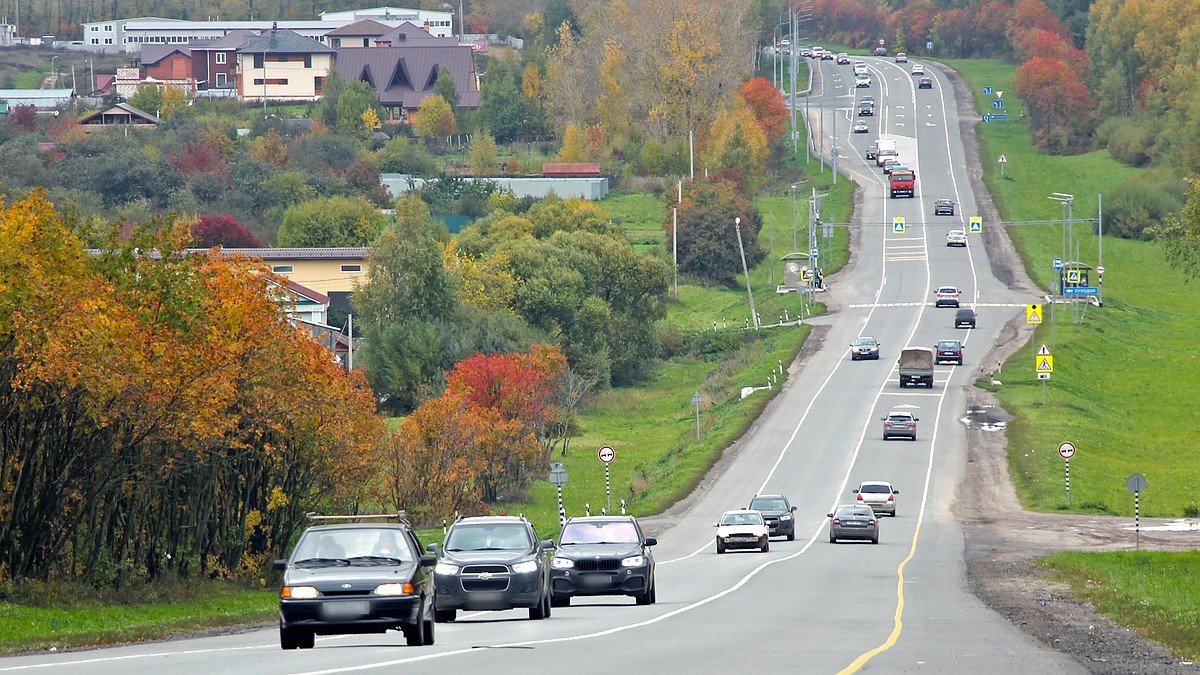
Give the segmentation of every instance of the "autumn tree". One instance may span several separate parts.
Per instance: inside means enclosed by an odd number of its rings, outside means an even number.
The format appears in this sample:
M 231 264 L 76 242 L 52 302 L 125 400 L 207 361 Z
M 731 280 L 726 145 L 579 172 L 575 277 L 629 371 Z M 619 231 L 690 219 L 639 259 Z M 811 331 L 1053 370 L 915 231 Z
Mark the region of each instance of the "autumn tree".
M 572 163 L 583 162 L 587 161 L 587 139 L 584 131 L 580 126 L 573 124 L 568 124 L 564 134 L 562 147 L 555 161 Z
M 440 96 L 435 94 L 424 99 L 418 108 L 415 130 L 422 135 L 435 138 L 442 137 L 455 133 L 457 129 L 454 113 L 447 101 Z
M 279 246 L 309 248 L 366 246 L 379 237 L 387 218 L 380 214 L 374 206 L 364 199 L 339 196 L 319 198 L 293 206 L 285 211 L 278 235 Z
M 200 217 L 192 227 L 191 232 L 196 241 L 195 246 L 206 248 L 216 246 L 223 246 L 229 248 L 256 248 L 261 246 L 260 240 L 244 226 L 235 219 L 229 216 L 219 215 L 208 215 Z
M 712 169 L 732 168 L 740 170 L 747 180 L 747 187 L 751 190 L 755 189 L 763 176 L 769 151 L 768 142 L 751 108 L 741 98 L 736 98 L 731 106 L 717 115 L 709 131 L 704 157 L 705 163 Z
M 1028 106 L 1030 124 L 1036 144 L 1052 152 L 1065 153 L 1081 147 L 1089 131 L 1089 117 L 1094 105 L 1086 86 L 1079 80 L 1078 73 L 1062 60 L 1046 57 L 1034 57 L 1018 67 L 1014 77 L 1014 91 Z
M 677 242 L 679 267 L 681 272 L 720 283 L 732 284 L 742 269 L 734 218 L 740 218 L 742 243 L 749 265 L 757 264 L 765 256 L 759 247 L 757 237 L 761 225 L 759 212 L 735 191 L 734 184 L 724 181 L 699 181 L 685 190 L 683 202 L 679 205 Z M 672 225 L 667 222 L 668 234 Z
M 494 175 L 499 173 L 498 150 L 494 137 L 488 131 L 484 130 L 473 134 L 469 148 L 468 157 L 471 173 L 478 176 Z
M 768 142 L 778 139 L 786 130 L 789 117 L 789 113 L 778 91 L 766 78 L 758 77 L 743 82 L 739 87 L 738 92 L 740 96 L 750 108 L 758 125 Z

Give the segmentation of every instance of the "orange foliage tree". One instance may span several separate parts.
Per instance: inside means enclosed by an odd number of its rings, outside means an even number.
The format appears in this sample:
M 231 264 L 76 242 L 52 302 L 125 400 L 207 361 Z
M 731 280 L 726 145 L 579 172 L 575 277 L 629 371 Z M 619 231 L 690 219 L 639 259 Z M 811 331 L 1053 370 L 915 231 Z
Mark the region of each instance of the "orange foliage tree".
M 739 88 L 739 94 L 753 112 L 758 124 L 768 141 L 773 141 L 778 138 L 784 133 L 788 120 L 788 111 L 778 90 L 766 78 L 758 77 L 743 82 Z

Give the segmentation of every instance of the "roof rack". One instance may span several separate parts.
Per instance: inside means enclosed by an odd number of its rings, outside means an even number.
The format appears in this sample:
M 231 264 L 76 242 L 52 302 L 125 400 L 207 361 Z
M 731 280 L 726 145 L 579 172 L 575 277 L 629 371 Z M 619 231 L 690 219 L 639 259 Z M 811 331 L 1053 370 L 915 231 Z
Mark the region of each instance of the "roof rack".
M 305 517 L 311 521 L 355 520 L 395 520 L 405 524 L 409 524 L 407 517 L 406 511 L 401 510 L 393 514 L 337 515 L 320 515 L 315 512 L 308 512 Z

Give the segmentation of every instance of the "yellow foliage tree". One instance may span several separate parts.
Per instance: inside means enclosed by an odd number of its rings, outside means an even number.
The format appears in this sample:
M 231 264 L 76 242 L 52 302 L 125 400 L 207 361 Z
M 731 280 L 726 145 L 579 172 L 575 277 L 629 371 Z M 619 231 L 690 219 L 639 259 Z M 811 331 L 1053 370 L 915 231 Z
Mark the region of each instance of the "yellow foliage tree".
M 498 171 L 498 150 L 494 138 L 485 129 L 473 134 L 470 146 L 468 159 L 471 171 L 475 175 L 495 175 Z
M 422 101 L 418 108 L 415 130 L 419 133 L 426 136 L 438 137 L 456 133 L 457 127 L 452 108 L 446 100 L 439 95 L 432 95 Z
M 587 137 L 583 128 L 575 124 L 568 124 L 564 136 L 563 145 L 556 159 L 560 162 L 587 162 Z
M 360 115 L 366 129 L 372 130 L 382 127 L 377 113 L 374 108 L 369 107 Z
M 160 117 L 164 119 L 168 119 L 176 112 L 186 105 L 188 97 L 184 90 L 178 87 L 170 86 L 162 87 L 161 94 L 162 100 L 160 112 Z
M 512 304 L 515 294 L 517 282 L 512 272 L 509 256 L 505 253 L 486 254 L 476 257 L 468 256 L 457 249 L 457 241 L 452 239 L 444 248 L 444 260 L 447 271 L 456 281 L 455 285 L 459 299 L 463 303 L 484 310 L 501 310 L 511 312 Z
M 764 174 L 769 150 L 769 144 L 752 110 L 740 96 L 735 96 L 731 105 L 717 115 L 710 128 L 707 145 L 703 157 L 706 164 L 710 169 L 739 168 L 744 172 L 750 186 L 754 187 Z
M 603 50 L 604 59 L 599 68 L 600 81 L 602 89 L 598 103 L 598 114 L 601 125 L 611 139 L 624 139 L 629 129 L 629 114 L 624 79 L 627 75 L 624 70 L 629 59 L 622 45 L 613 37 L 605 42 Z

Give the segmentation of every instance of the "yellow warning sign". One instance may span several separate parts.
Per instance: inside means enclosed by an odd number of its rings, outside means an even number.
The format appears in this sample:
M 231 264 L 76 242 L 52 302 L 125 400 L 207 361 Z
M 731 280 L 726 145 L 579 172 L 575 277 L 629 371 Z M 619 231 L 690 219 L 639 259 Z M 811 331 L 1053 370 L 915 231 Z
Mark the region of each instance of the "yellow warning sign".
M 1035 357 L 1035 368 L 1037 373 L 1049 373 L 1053 372 L 1053 356 L 1049 355 L 1044 355 Z
M 1027 306 L 1026 314 L 1027 316 L 1027 324 L 1042 324 L 1042 306 L 1039 304 L 1031 304 Z

